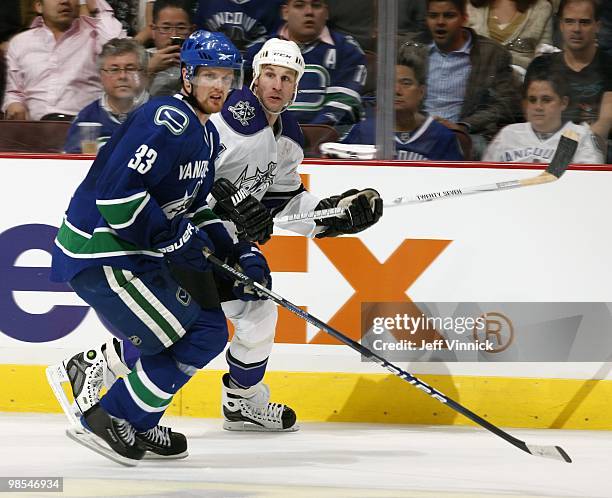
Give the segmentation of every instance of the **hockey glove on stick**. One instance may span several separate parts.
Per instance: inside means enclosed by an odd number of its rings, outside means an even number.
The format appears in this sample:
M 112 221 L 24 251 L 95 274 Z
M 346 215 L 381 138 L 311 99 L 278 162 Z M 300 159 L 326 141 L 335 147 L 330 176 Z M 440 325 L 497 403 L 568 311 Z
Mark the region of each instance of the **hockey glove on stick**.
M 376 223 L 381 217 L 383 213 L 383 202 L 378 192 L 373 189 L 367 189 L 359 191 L 355 189 L 351 189 L 340 195 L 334 196 L 321 200 L 315 209 L 318 210 L 336 208 L 346 209 L 345 214 L 338 216 L 324 219 L 316 220 L 317 225 L 327 226 L 327 229 L 316 235 L 316 238 L 333 237 L 344 234 L 354 234 L 363 231 Z
M 241 241 L 234 245 L 234 256 L 237 268 L 254 281 L 271 290 L 272 280 L 269 267 L 265 258 L 257 246 L 245 241 Z M 233 289 L 235 296 L 242 301 L 251 301 L 264 299 L 255 288 L 240 281 L 236 280 Z
M 239 189 L 231 182 L 225 178 L 221 178 L 212 185 L 211 193 L 217 203 L 213 210 L 220 218 L 232 221 L 237 227 L 239 239 L 242 239 L 263 244 L 269 240 L 273 231 L 273 220 L 269 211 L 260 201 L 243 189 Z
M 159 234 L 153 241 L 153 248 L 163 253 L 170 262 L 176 265 L 183 266 L 187 266 L 199 271 L 204 271 L 209 268 L 209 264 L 203 253 L 205 248 L 212 252 L 214 249 L 214 245 L 206 233 L 195 226 L 186 218 L 175 218 L 172 222 L 170 231 Z

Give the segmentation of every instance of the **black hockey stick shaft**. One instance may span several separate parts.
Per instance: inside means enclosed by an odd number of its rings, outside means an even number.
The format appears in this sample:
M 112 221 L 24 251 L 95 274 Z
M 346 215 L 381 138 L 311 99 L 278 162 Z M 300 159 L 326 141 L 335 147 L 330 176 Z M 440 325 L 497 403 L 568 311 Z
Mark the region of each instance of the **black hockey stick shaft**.
M 531 454 L 563 460 L 569 463 L 571 459 L 563 449 L 557 446 L 547 447 L 528 445 L 523 441 L 511 435 L 419 379 L 413 375 L 398 367 L 314 316 L 300 308 L 286 299 L 249 278 L 241 272 L 220 260 L 205 249 L 205 254 L 210 262 L 231 277 L 255 289 L 262 295 L 311 324 L 316 326 L 334 338 L 350 347 L 359 353 L 382 366 L 398 377 L 406 381 L 438 401 L 448 406 L 459 413 L 520 449 Z

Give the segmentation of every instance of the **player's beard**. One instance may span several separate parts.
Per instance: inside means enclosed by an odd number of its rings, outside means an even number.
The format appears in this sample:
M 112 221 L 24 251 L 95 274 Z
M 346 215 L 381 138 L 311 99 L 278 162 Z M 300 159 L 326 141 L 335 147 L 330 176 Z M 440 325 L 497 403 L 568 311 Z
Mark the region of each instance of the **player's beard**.
M 222 95 L 220 99 L 215 100 L 211 99 L 210 95 L 208 95 L 205 100 L 201 103 L 201 107 L 206 114 L 212 114 L 217 113 L 221 111 L 227 95 Z

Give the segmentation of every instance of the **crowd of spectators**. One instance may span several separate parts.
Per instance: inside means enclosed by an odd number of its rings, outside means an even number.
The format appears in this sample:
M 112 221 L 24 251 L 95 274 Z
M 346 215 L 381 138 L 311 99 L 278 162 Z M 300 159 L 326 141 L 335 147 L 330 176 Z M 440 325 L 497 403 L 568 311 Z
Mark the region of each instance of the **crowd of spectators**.
M 101 144 L 126 118 L 129 112 L 151 97 L 174 94 L 179 88 L 179 52 L 182 41 L 196 28 L 225 32 L 244 54 L 247 75 L 254 55 L 268 37 L 280 37 L 297 42 L 307 63 L 295 103 L 290 108 L 302 125 L 327 125 L 335 128 L 343 146 L 375 143 L 375 98 L 364 98 L 368 69 L 375 70 L 378 0 L 2 0 L 0 8 L 0 102 L 3 120 L 72 120 L 65 151 L 79 152 L 78 123 L 100 122 Z M 544 143 L 567 126 L 575 126 L 588 140 L 580 145 L 584 162 L 605 162 L 612 127 L 612 2 L 596 0 L 398 0 L 398 61 L 395 69 L 396 157 L 411 160 L 519 160 L 542 161 L 547 158 L 502 152 L 519 134 Z

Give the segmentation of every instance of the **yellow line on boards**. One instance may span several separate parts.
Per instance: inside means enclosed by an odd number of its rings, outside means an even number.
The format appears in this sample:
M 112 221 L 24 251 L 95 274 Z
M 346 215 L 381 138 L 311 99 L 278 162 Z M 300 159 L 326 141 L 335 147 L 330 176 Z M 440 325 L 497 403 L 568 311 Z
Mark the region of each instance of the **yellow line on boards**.
M 612 397 L 612 380 L 588 380 L 432 375 L 419 375 L 422 380 L 497 425 L 507 427 L 612 430 L 612 412 L 609 408 L 609 401 Z M 322 372 L 267 372 L 265 380 L 270 386 L 273 401 L 286 403 L 296 410 L 299 420 L 310 421 L 453 425 L 471 425 L 471 422 L 393 375 Z M 0 411 L 23 412 L 61 412 L 60 408 L 46 381 L 45 367 L 36 365 L 0 365 Z M 197 417 L 221 417 L 221 377 L 223 370 L 202 370 L 175 397 L 167 414 Z

